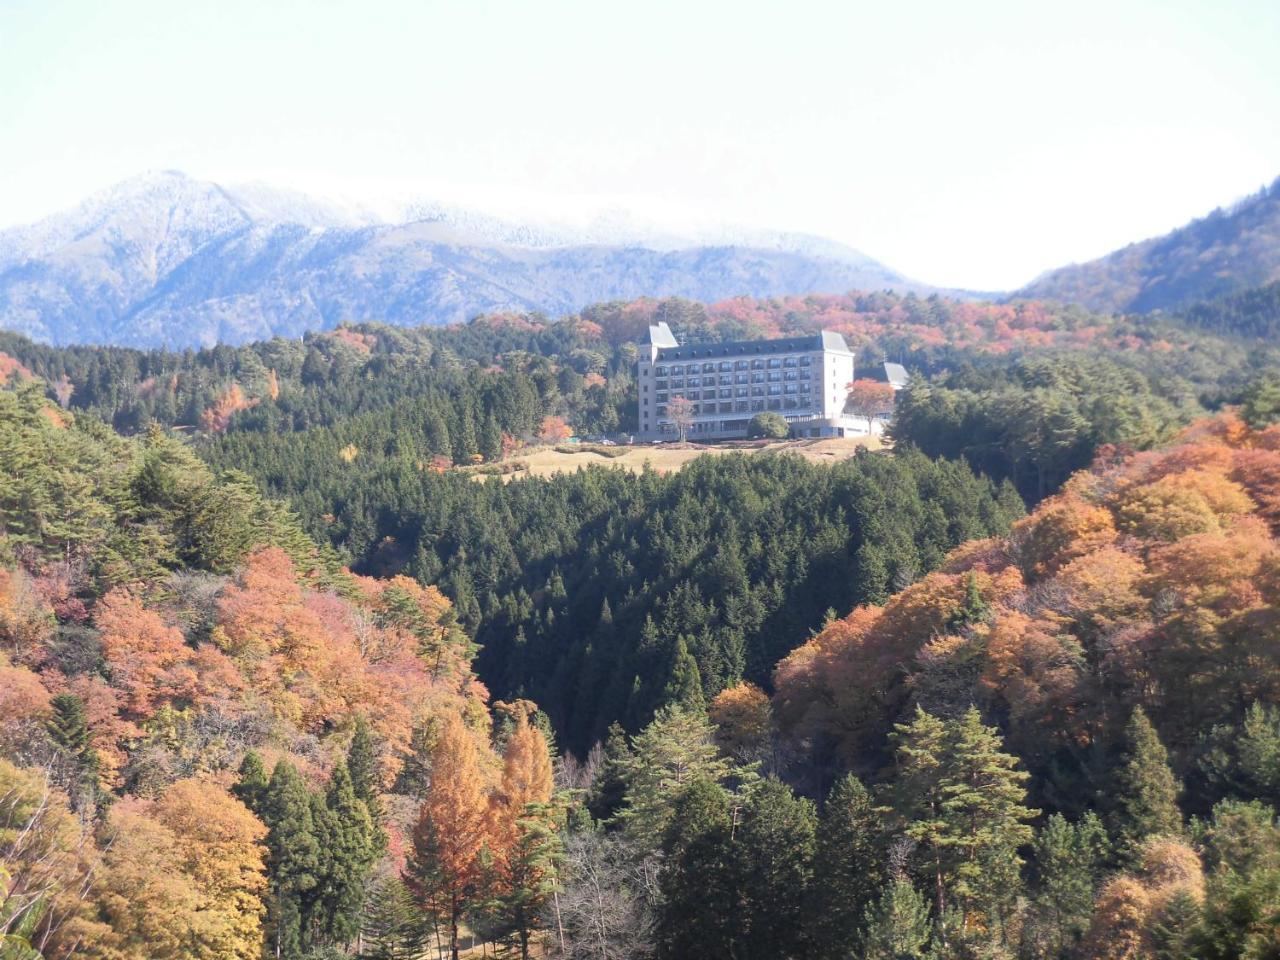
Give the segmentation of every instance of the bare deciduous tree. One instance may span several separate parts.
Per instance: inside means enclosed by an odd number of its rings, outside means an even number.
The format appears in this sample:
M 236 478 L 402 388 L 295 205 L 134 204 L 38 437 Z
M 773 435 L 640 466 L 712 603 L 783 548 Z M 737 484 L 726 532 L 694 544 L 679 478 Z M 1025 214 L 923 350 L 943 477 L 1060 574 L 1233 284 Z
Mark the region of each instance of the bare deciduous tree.
M 630 960 L 652 956 L 654 947 L 653 930 L 659 893 L 657 880 L 659 865 L 656 858 L 643 856 L 626 841 L 616 836 L 584 833 L 571 835 L 566 842 L 562 884 L 558 894 L 559 920 L 564 933 L 562 956 L 571 960 Z

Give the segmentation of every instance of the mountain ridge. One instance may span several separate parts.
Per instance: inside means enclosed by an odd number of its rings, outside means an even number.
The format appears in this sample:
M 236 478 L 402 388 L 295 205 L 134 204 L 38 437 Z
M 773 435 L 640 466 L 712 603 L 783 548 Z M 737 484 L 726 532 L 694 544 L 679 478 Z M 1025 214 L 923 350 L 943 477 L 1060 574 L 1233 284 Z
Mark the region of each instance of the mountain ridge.
M 1217 209 L 1165 234 L 1132 243 L 1100 258 L 1047 271 L 1016 292 L 1013 297 L 1073 302 L 1094 310 L 1141 313 L 1183 307 L 1197 301 L 1209 300 L 1280 280 L 1280 177 L 1270 185 L 1226 207 Z
M 885 288 L 921 292 L 933 290 L 844 245 L 802 234 L 747 231 L 717 239 L 712 230 L 686 239 L 625 223 L 611 234 L 597 222 L 580 229 L 538 228 L 446 205 L 409 201 L 391 218 L 360 207 L 258 185 L 225 185 L 166 170 L 125 181 L 43 221 L 0 231 L 0 326 L 52 343 L 104 343 L 139 346 L 207 346 L 331 328 L 339 323 L 379 320 L 395 324 L 456 322 L 483 313 L 516 310 L 568 313 L 594 302 L 650 295 L 716 300 L 741 293 L 759 296 Z

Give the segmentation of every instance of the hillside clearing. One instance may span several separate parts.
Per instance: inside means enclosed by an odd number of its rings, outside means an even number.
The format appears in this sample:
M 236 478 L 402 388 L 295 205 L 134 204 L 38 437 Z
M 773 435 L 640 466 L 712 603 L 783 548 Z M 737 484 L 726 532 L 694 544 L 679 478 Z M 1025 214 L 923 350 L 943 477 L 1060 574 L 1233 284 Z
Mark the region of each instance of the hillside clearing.
M 879 437 L 858 437 L 765 441 L 744 441 L 716 444 L 677 443 L 616 448 L 608 455 L 589 448 L 568 452 L 561 448 L 543 447 L 526 454 L 514 456 L 508 462 L 525 464 L 525 469 L 500 475 L 505 480 L 521 476 L 546 476 L 579 470 L 589 465 L 612 466 L 639 472 L 648 464 L 655 470 L 664 473 L 679 469 L 694 459 L 704 454 L 713 455 L 735 452 L 759 453 L 793 452 L 812 462 L 833 463 L 850 458 L 861 448 L 876 450 L 886 446 Z

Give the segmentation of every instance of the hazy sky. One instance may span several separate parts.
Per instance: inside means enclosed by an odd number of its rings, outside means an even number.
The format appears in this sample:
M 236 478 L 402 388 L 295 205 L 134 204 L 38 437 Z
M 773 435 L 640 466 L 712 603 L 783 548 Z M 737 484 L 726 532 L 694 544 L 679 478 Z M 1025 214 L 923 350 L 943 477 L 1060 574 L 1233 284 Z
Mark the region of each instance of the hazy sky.
M 0 224 L 32 220 L 142 170 L 172 168 L 219 180 L 250 180 L 356 194 L 422 187 L 443 198 L 488 199 L 491 204 L 574 210 L 615 203 L 661 219 L 686 212 L 737 223 L 808 231 L 839 239 L 924 282 L 986 289 L 1015 287 L 1045 269 L 1157 234 L 1243 195 L 1280 176 L 1280 0 L 923 2 L 702 2 L 698 0 L 466 2 L 284 2 L 280 0 L 0 0 Z

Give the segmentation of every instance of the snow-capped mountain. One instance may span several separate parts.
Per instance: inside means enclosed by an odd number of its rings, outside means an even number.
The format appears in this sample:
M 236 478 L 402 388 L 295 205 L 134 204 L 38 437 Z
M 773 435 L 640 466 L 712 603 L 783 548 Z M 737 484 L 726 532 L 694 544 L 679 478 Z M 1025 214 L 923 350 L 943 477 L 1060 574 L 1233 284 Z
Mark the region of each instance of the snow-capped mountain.
M 806 235 L 737 230 L 713 224 L 677 230 L 641 221 L 624 211 L 610 210 L 580 222 L 502 218 L 457 205 L 417 198 L 378 206 L 320 198 L 258 184 L 221 185 L 170 171 L 133 178 L 38 223 L 0 231 L 0 326 L 52 343 L 81 342 L 186 347 L 300 334 L 350 321 L 375 320 L 399 324 L 453 322 L 491 311 L 536 309 L 556 316 L 602 300 L 672 295 L 710 301 L 738 294 L 765 295 L 862 289 L 926 290 L 851 248 Z

